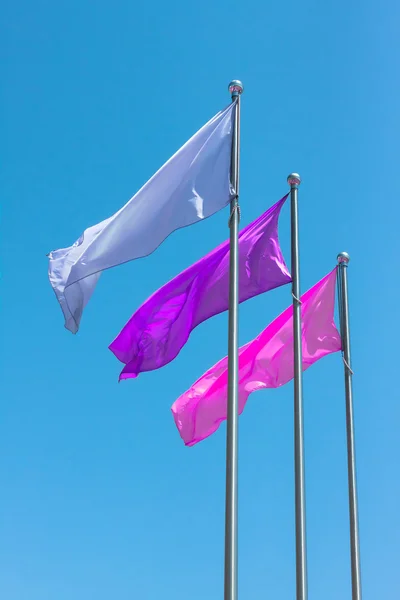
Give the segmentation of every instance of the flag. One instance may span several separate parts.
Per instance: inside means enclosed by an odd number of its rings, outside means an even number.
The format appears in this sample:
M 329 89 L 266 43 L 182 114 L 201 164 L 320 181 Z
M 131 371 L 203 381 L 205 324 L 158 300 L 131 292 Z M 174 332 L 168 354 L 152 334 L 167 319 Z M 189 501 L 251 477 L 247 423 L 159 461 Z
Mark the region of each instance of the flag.
M 293 341 L 293 306 L 290 306 L 256 338 L 239 349 L 239 415 L 243 411 L 249 395 L 254 391 L 266 388 L 278 388 L 294 378 Z M 225 357 L 209 370 L 186 392 L 176 400 L 171 409 L 176 425 L 185 444 L 191 446 L 206 438 L 217 430 L 221 422 L 227 418 L 228 372 L 228 361 Z M 323 357 L 341 349 L 341 339 L 334 322 L 336 268 L 301 297 L 303 372 Z
M 141 372 L 154 370 L 167 364 L 175 358 L 187 341 L 192 330 L 205 320 L 228 309 L 229 299 L 229 239 L 177 276 L 152 295 L 134 314 L 110 346 L 110 350 L 126 365 L 120 376 L 120 380 L 135 377 Z M 239 298 L 240 302 L 290 282 L 291 278 L 283 258 L 278 239 L 278 222 L 281 209 L 287 197 L 287 195 L 265 213 L 242 230 L 239 234 Z
M 227 205 L 235 193 L 230 184 L 230 173 L 234 110 L 235 102 L 219 113 L 197 132 L 136 194 L 128 203 L 111 217 L 92 227 L 88 228 L 72 246 L 51 252 L 49 256 L 49 279 L 64 313 L 65 327 L 75 334 L 78 330 L 83 310 L 92 294 L 102 271 L 150 254 L 176 229 L 190 225 L 212 215 Z

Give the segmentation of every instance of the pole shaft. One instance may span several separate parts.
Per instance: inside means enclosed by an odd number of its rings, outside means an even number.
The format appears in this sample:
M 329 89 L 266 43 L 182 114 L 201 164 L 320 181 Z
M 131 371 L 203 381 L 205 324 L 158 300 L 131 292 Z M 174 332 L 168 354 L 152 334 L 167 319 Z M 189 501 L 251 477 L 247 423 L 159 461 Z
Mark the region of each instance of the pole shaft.
M 358 514 L 356 471 L 354 424 L 352 379 L 351 362 L 350 339 L 349 312 L 347 275 L 347 265 L 344 261 L 339 264 L 340 289 L 341 317 L 341 328 L 342 346 L 344 361 L 345 394 L 346 402 L 347 457 L 348 469 L 349 508 L 350 524 L 350 540 L 351 562 L 352 590 L 352 600 L 361 600 L 362 596 L 361 589 L 361 577 L 359 543 Z
M 227 436 L 226 457 L 226 497 L 225 520 L 225 555 L 224 600 L 237 600 L 238 592 L 238 310 L 239 306 L 238 245 L 239 211 L 238 206 L 239 184 L 240 125 L 240 95 L 237 95 L 236 100 L 232 151 L 231 174 L 231 180 L 236 196 L 231 200 L 230 227 L 230 257 L 229 302 L 228 362 Z
M 307 600 L 307 571 L 306 538 L 305 493 L 304 468 L 303 401 L 302 392 L 302 355 L 301 322 L 300 286 L 299 259 L 298 214 L 298 188 L 297 184 L 291 184 L 291 262 L 293 302 L 294 363 L 294 434 L 295 466 L 295 512 L 296 534 L 296 600 Z

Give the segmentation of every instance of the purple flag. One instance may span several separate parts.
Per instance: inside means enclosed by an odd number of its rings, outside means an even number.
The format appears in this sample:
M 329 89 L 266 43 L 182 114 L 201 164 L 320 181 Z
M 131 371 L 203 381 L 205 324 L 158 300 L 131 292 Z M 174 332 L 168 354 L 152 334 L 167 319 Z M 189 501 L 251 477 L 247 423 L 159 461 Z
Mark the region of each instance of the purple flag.
M 276 388 L 285 384 L 294 377 L 293 349 L 293 306 L 290 306 L 252 341 L 240 348 L 239 353 L 239 415 L 243 411 L 249 395 L 256 390 L 267 388 Z M 226 357 L 210 369 L 186 392 L 174 403 L 171 409 L 179 432 L 186 445 L 191 446 L 199 442 L 215 432 L 227 416 L 228 372 L 228 362 Z M 336 268 L 301 297 L 302 339 L 302 363 L 303 371 L 325 356 L 341 349 L 341 339 L 334 322 Z
M 178 354 L 187 341 L 192 330 L 205 320 L 228 309 L 229 291 L 229 239 L 174 278 L 151 296 L 134 314 L 109 347 L 118 359 L 126 365 L 120 375 L 120 379 L 135 378 L 142 372 L 158 369 L 172 361 Z M 283 258 L 278 238 L 278 222 L 281 209 L 287 195 L 239 233 L 239 301 L 241 302 L 290 282 L 291 277 Z

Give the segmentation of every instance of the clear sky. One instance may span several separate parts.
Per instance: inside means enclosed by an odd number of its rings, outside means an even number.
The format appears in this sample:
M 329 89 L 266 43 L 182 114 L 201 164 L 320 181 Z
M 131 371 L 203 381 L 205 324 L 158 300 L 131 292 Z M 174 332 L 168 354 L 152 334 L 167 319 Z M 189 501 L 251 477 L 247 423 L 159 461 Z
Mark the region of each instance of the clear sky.
M 103 274 L 85 313 L 77 337 L 64 330 L 62 314 L 47 279 L 47 252 L 73 243 L 85 228 L 113 214 L 199 127 L 231 101 L 226 87 L 233 77 L 243 80 L 241 190 L 242 225 L 247 224 L 286 193 L 288 172 L 297 170 L 303 178 L 300 194 L 301 287 L 303 292 L 335 266 L 337 252 L 346 250 L 352 255 L 349 269 L 363 588 L 365 600 L 400 598 L 399 436 L 400 402 L 398 379 L 398 220 L 399 58 L 398 29 L 400 5 L 395 2 L 246 1 L 165 2 L 5 1 L 0 45 L 2 50 L 1 299 L 0 510 L 0 596 L 6 600 L 205 600 L 221 600 L 223 587 L 225 428 L 194 448 L 184 448 L 170 414 L 171 403 L 227 351 L 227 314 L 221 315 L 199 327 L 177 359 L 167 367 L 118 385 L 120 364 L 106 348 L 135 309 L 162 284 L 228 237 L 228 209 L 203 223 L 175 233 L 151 256 Z M 295 596 L 293 453 L 293 385 L 253 394 L 240 421 L 239 598 L 292 600 Z M 350 583 L 343 366 L 339 354 L 324 358 L 304 375 L 309 600 L 350 599 Z M 291 302 L 289 286 L 248 301 L 240 310 L 240 343 L 250 340 Z M 280 224 L 281 242 L 289 264 L 289 208 L 284 207 Z

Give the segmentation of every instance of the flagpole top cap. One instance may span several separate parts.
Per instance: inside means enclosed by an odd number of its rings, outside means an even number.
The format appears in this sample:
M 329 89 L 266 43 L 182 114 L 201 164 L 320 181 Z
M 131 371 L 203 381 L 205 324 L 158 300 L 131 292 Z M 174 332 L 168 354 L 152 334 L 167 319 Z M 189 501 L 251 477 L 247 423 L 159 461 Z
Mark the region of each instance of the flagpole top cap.
M 232 98 L 236 97 L 242 94 L 244 89 L 242 82 L 239 80 L 232 80 L 229 85 L 228 87 L 229 91 L 231 94 Z
M 340 252 L 337 257 L 338 264 L 343 264 L 347 265 L 349 263 L 350 259 L 350 257 L 348 253 L 346 252 Z
M 299 174 L 297 173 L 292 173 L 288 176 L 287 180 L 289 184 L 292 188 L 296 188 L 300 185 L 301 181 L 301 178 Z

